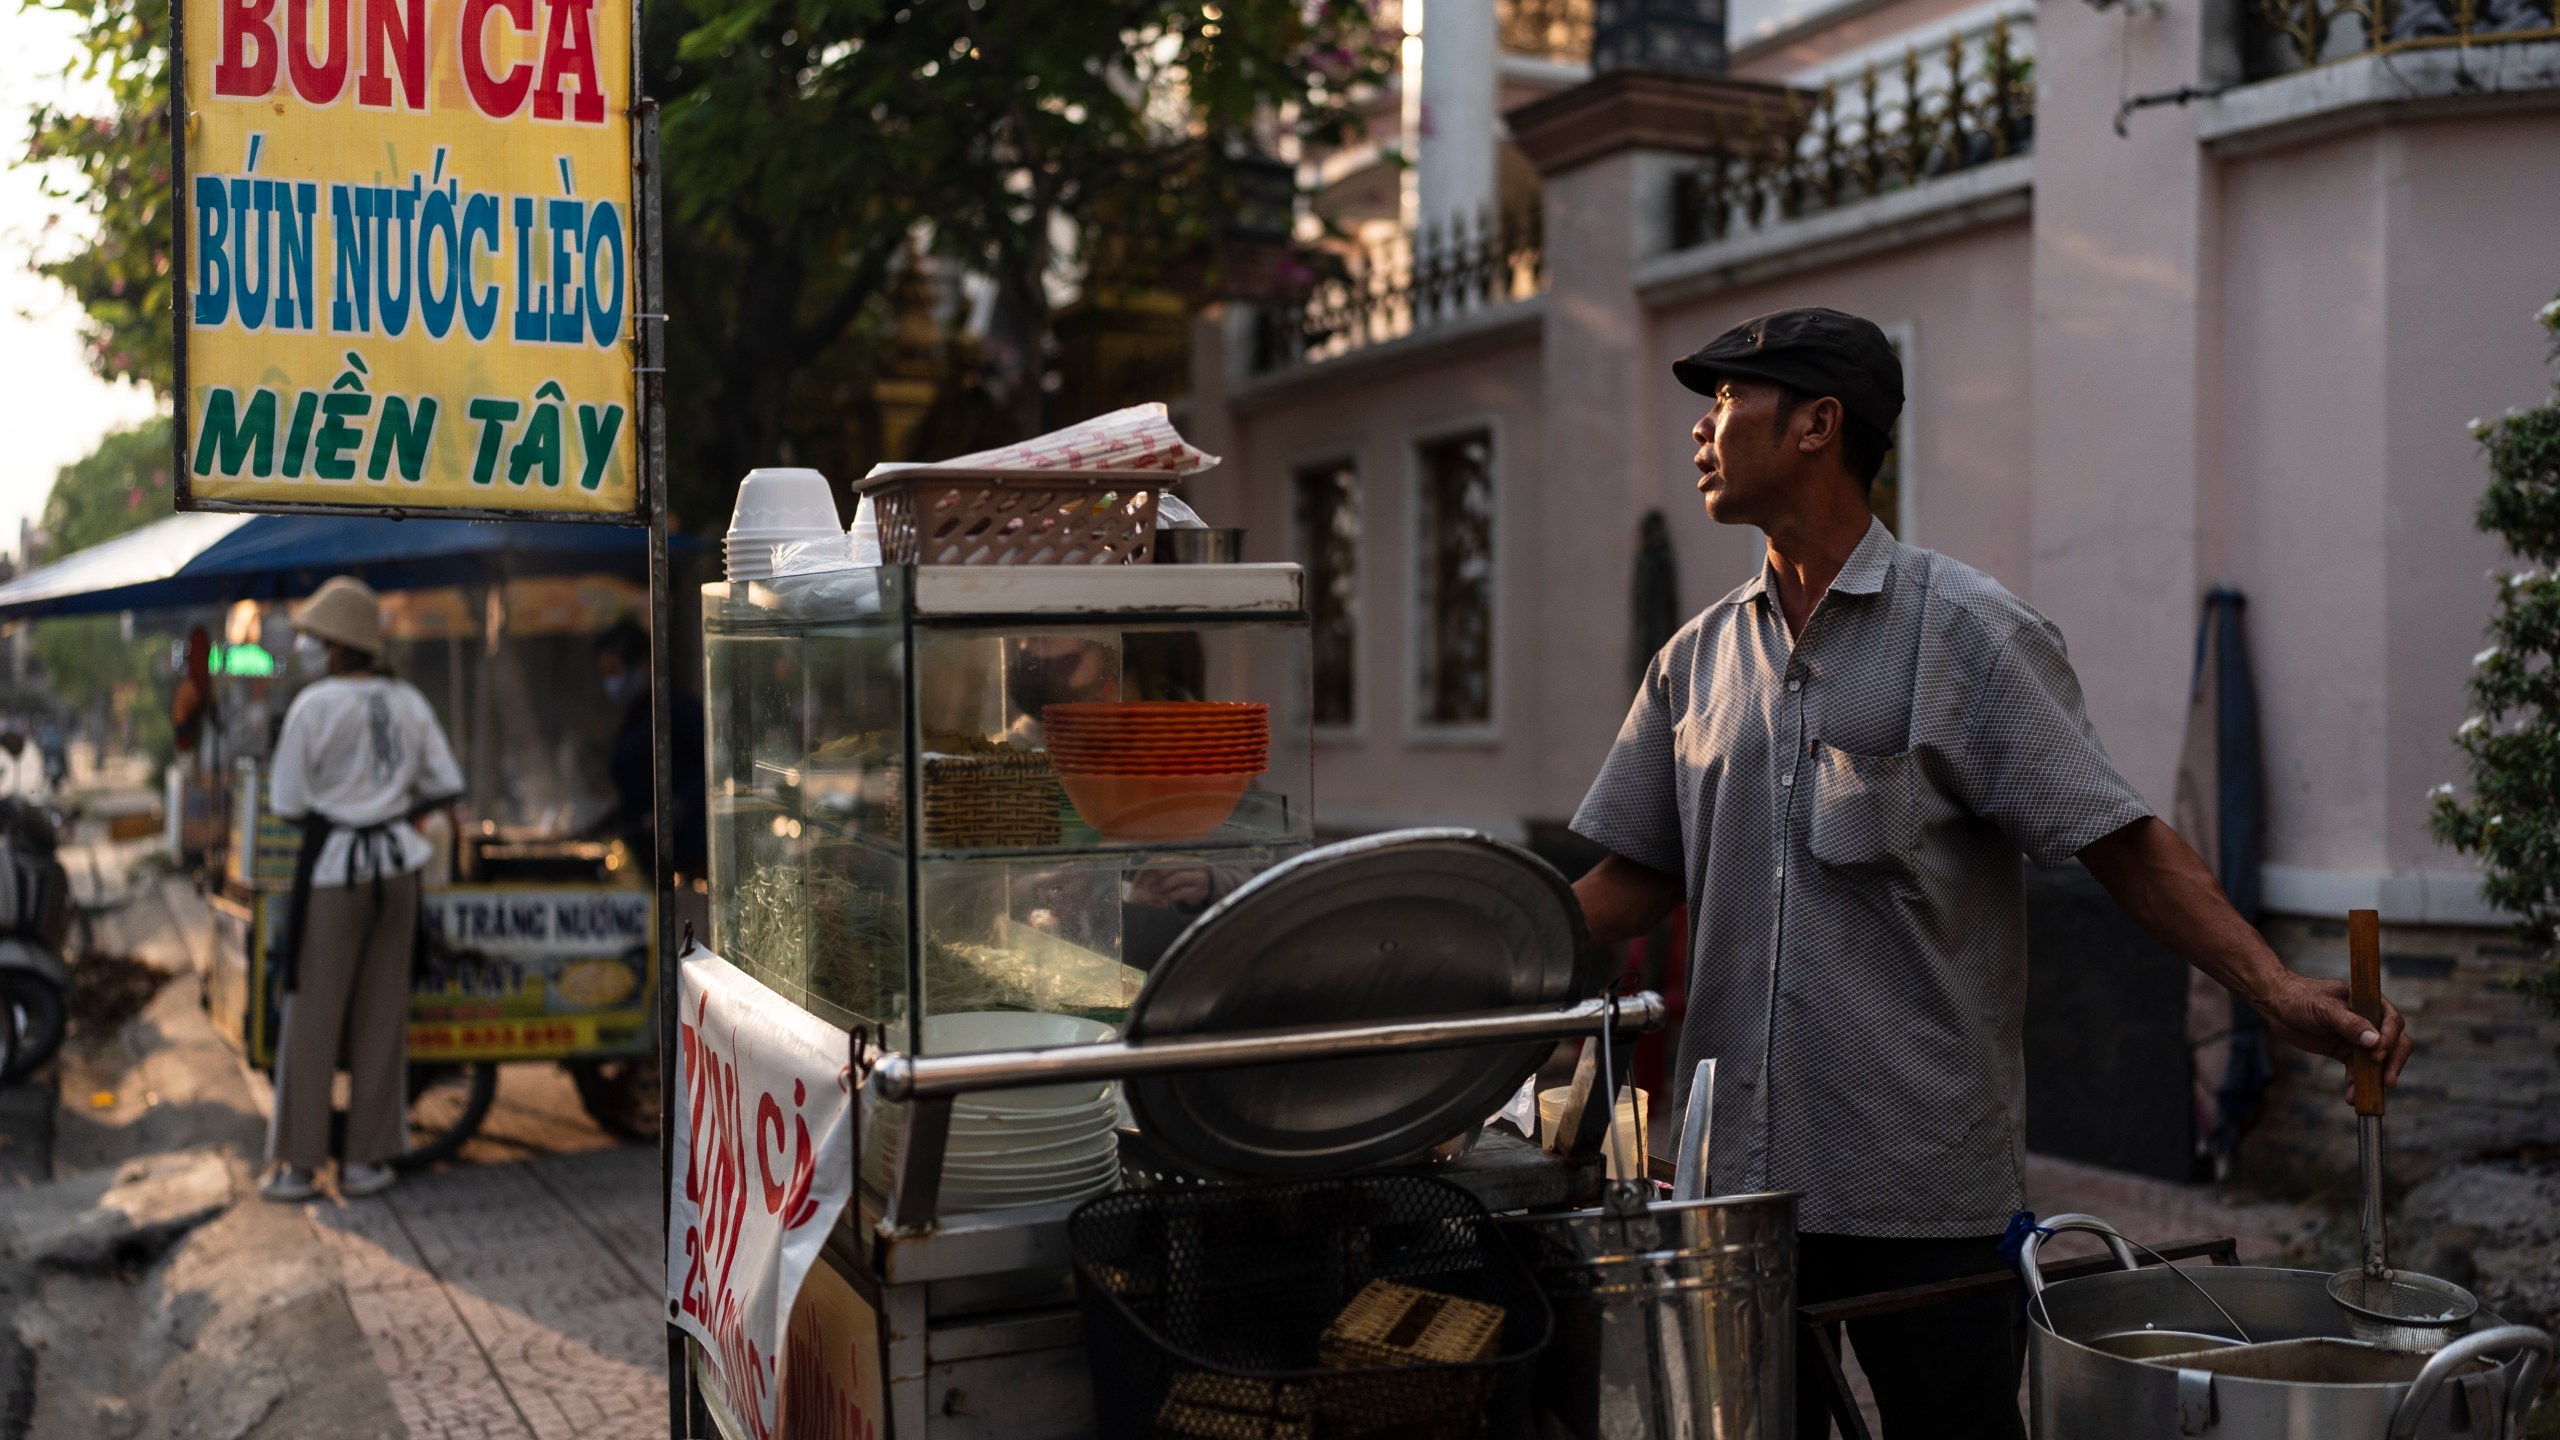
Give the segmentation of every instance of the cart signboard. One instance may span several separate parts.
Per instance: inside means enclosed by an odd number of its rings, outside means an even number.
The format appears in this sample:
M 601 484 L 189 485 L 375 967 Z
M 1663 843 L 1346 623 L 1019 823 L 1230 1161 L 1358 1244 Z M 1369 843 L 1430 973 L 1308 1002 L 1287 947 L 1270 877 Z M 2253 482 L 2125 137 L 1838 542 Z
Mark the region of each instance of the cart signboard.
M 177 464 L 181 508 L 468 515 L 644 522 L 640 356 L 644 227 L 636 203 L 634 6 L 601 0 L 174 0 L 173 39 L 183 59 L 176 171 Z
M 431 890 L 422 895 L 421 922 L 427 938 L 412 984 L 409 1043 L 412 1056 L 422 1060 L 502 1060 L 642 1049 L 650 1026 L 652 898 L 648 890 L 500 885 Z
M 421 893 L 421 924 L 426 936 L 411 977 L 409 1056 L 419 1062 L 542 1060 L 632 1053 L 648 1049 L 653 1030 L 652 895 L 646 889 L 585 886 L 461 885 Z M 209 1008 L 227 1037 L 259 1066 L 271 1065 L 280 1032 L 279 960 L 288 931 L 290 895 L 272 890 L 213 900 L 219 942 L 209 986 Z

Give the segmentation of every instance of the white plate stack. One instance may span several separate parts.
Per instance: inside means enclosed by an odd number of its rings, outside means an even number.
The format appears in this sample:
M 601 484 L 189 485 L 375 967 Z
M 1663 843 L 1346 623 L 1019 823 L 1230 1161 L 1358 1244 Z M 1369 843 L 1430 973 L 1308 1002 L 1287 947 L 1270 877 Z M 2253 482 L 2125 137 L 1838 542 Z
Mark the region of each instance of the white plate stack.
M 752 471 L 741 482 L 724 544 L 725 572 L 730 581 L 769 580 L 774 575 L 772 553 L 777 544 L 843 536 L 845 532 L 837 515 L 829 481 L 818 471 L 800 468 L 765 468 Z
M 938 1208 L 953 1212 L 1081 1199 L 1113 1189 L 1119 1178 L 1116 1086 L 1110 1082 L 1085 1082 L 965 1095 L 954 1101 Z M 924 1023 L 924 1054 L 943 1055 L 1095 1043 L 1113 1038 L 1113 1026 L 1080 1017 L 1012 1012 L 971 1012 L 928 1017 Z M 905 1107 L 883 1107 L 880 1125 L 884 1159 L 893 1165 L 903 1136 Z

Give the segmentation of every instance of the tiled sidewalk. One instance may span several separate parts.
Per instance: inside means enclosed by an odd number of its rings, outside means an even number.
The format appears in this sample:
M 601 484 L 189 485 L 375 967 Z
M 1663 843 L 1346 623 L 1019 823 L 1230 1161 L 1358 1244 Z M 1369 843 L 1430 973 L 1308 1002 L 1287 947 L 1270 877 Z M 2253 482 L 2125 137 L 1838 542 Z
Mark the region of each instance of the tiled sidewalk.
M 664 1330 L 659 1315 L 655 1153 L 635 1146 L 415 1175 L 378 1199 L 309 1208 L 316 1230 L 338 1261 L 343 1285 L 412 1440 L 644 1440 L 665 1436 Z

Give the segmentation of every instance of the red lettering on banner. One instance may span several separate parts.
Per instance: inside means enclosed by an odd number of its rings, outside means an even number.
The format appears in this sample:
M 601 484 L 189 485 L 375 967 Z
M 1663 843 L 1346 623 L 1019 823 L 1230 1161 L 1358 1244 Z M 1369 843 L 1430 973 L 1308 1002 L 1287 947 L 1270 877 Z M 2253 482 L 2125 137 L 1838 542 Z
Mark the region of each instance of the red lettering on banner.
M 812 1219 L 818 1206 L 809 1199 L 815 1176 L 813 1145 L 805 1117 L 806 1083 L 795 1080 L 792 1135 L 785 1137 L 780 1105 L 771 1093 L 760 1094 L 757 1105 L 756 1152 L 767 1214 L 778 1216 L 785 1230 L 800 1228 Z M 776 1152 L 791 1156 L 787 1181 L 776 1181 L 771 1158 Z M 773 1139 L 769 1149 L 766 1139 L 768 1125 Z
M 552 0 L 539 82 L 534 95 L 534 115 L 537 120 L 561 121 L 565 115 L 560 87 L 564 78 L 575 82 L 577 89 L 573 110 L 565 116 L 578 124 L 603 124 L 605 119 L 604 97 L 597 75 L 591 20 L 594 0 Z
M 357 85 L 357 104 L 371 108 L 391 108 L 395 102 L 392 71 L 396 70 L 399 83 L 398 103 L 407 110 L 420 111 L 427 109 L 426 0 L 365 0 L 364 28 L 365 66 Z
M 700 1218 L 683 1237 L 688 1266 L 680 1304 L 716 1338 L 727 1375 L 753 1388 L 732 1401 L 759 1440 L 770 1440 L 764 1402 L 771 1365 L 744 1333 L 731 1274 L 746 1220 L 746 1143 L 732 1033 L 729 1054 L 723 1054 L 701 1027 L 708 996 L 697 1004 L 695 1016 L 680 1023 L 680 1054 L 690 1103 L 689 1148 L 684 1171 L 685 1194 Z
M 533 81 L 533 64 L 523 61 L 513 64 L 503 77 L 493 76 L 488 67 L 486 25 L 492 11 L 501 13 L 511 20 L 516 34 L 531 33 L 534 25 L 533 0 L 465 0 L 461 14 L 459 38 L 460 68 L 468 93 L 479 112 L 493 119 L 509 119 L 522 108 Z
M 273 18 L 276 0 L 219 0 L 221 50 L 213 71 L 214 94 L 228 98 L 260 98 L 275 89 L 278 73 L 279 48 Z M 254 46 L 255 59 L 247 53 Z
M 349 14 L 350 0 L 284 0 L 288 7 L 286 60 L 293 91 L 306 104 L 323 107 L 334 103 L 343 92 L 350 67 Z M 311 54 L 309 15 L 314 3 L 326 5 L 327 60 L 316 61 Z

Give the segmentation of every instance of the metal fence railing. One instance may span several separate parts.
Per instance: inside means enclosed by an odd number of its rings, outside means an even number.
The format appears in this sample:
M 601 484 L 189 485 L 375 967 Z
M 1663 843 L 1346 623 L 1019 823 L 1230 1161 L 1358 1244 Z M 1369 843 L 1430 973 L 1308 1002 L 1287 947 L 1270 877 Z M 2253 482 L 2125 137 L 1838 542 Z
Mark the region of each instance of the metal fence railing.
M 1320 249 L 1306 256 L 1313 272 L 1292 295 L 1257 309 L 1252 366 L 1258 374 L 1330 358 L 1348 351 L 1406 335 L 1534 295 L 1544 286 L 1544 255 L 1539 211 L 1530 205 L 1517 210 L 1456 217 L 1367 246 Z
M 1952 33 L 1941 46 L 1907 48 L 1896 65 L 1866 64 L 1860 71 L 1749 111 L 1746 120 L 1721 126 L 1706 159 L 1674 178 L 1670 237 L 1673 248 L 1688 248 L 1813 214 L 2025 152 L 2033 145 L 2034 64 L 2005 17 L 1974 34 Z
M 2253 0 L 2246 13 L 2246 70 L 2250 79 L 2261 79 L 2367 55 L 2450 47 L 2560 40 L 2552 0 Z

